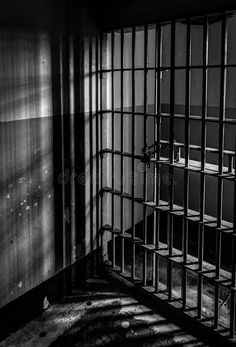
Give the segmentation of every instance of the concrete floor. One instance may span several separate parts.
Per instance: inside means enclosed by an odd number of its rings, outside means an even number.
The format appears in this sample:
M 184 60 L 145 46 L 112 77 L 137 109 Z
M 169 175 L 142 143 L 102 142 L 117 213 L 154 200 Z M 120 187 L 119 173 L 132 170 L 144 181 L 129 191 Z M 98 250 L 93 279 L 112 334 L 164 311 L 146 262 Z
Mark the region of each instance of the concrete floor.
M 120 345 L 129 347 L 134 346 L 140 347 L 163 346 L 209 346 L 184 330 L 163 316 L 153 311 L 148 307 L 140 303 L 128 294 L 122 291 L 107 281 L 100 278 L 94 278 L 88 280 L 69 296 L 59 303 L 51 306 L 32 321 L 0 343 L 0 347 L 44 347 L 48 346 L 55 347 L 76 346 L 80 347 L 105 346 L 116 346 Z
M 219 298 L 219 320 L 220 330 L 229 329 L 230 323 L 231 294 L 229 289 L 220 285 Z M 209 318 L 214 316 L 215 296 L 215 286 L 207 277 L 203 278 L 202 299 L 202 317 Z M 187 292 L 186 303 L 189 308 L 196 308 L 198 303 L 198 276 L 196 272 L 187 269 Z M 172 298 L 178 300 L 182 298 L 182 283 L 183 267 L 173 262 L 172 265 Z M 160 256 L 158 259 L 159 277 L 159 288 L 163 290 L 167 291 L 167 282 L 168 264 L 166 259 Z M 135 275 L 136 279 L 142 282 L 143 280 L 143 265 L 144 253 L 143 248 L 136 246 L 135 251 Z M 125 240 L 125 273 L 126 277 L 131 277 L 132 261 L 132 243 Z M 153 257 L 152 252 L 147 252 L 147 281 L 151 287 L 155 280 L 155 271 L 153 271 Z M 116 265 L 120 270 L 121 260 L 121 239 L 116 237 Z M 112 261 L 112 244 L 110 241 L 109 248 L 109 260 Z M 213 326 L 213 319 L 207 323 Z M 193 263 L 196 260 L 192 259 Z M 204 261 L 204 267 L 206 264 Z

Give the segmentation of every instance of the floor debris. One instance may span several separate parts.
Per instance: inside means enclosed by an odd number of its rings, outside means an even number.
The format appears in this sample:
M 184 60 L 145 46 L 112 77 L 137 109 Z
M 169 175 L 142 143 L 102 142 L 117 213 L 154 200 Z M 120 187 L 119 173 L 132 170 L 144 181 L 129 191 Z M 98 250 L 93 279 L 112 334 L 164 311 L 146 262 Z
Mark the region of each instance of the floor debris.
M 19 330 L 0 343 L 0 347 L 93 347 L 114 346 L 121 347 L 136 347 L 173 346 L 198 347 L 209 346 L 184 330 L 158 313 L 154 312 L 148 307 L 140 303 L 135 299 L 126 293 L 118 290 L 113 285 L 108 283 L 99 283 L 99 287 L 94 282 L 84 284 L 61 302 L 55 305 L 51 305 L 46 311 Z

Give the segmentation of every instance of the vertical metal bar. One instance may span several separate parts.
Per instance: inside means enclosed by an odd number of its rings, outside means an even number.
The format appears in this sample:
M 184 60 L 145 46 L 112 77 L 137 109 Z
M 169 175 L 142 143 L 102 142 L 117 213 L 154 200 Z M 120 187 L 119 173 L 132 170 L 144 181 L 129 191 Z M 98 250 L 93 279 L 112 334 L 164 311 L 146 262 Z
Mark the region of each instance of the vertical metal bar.
M 236 323 L 235 314 L 236 310 L 235 305 L 236 307 L 235 289 L 231 289 L 231 301 L 230 318 L 230 333 L 229 337 L 233 339 L 235 336 L 235 321 Z M 234 252 L 236 251 L 235 244 L 235 237 L 234 240 Z M 236 256 L 234 259 L 235 263 L 236 261 Z
M 68 68 L 69 66 L 68 81 L 68 106 L 70 117 L 70 124 L 71 138 L 70 142 L 71 164 L 71 173 L 74 177 L 75 175 L 75 134 L 74 130 L 76 125 L 75 118 L 75 108 L 74 95 L 75 83 L 74 78 L 75 74 L 74 67 L 74 55 L 75 57 L 74 48 L 74 41 L 70 34 L 70 20 L 68 16 L 68 19 L 68 50 L 68 55 L 69 61 Z M 75 213 L 76 207 L 76 195 L 75 180 L 73 179 L 71 186 L 71 223 L 72 225 L 71 230 L 70 249 L 71 253 L 70 258 L 70 264 L 74 261 L 76 257 L 76 250 L 75 252 L 76 246 L 76 217 Z M 70 13 L 69 4 L 68 6 L 68 13 Z M 71 276 L 73 276 L 73 270 L 71 270 Z M 71 286 L 71 283 L 68 285 Z
M 157 52 L 157 25 L 155 25 L 155 46 L 154 50 L 155 56 L 155 72 L 154 93 L 154 115 L 155 113 L 154 122 L 154 143 L 155 147 L 154 148 L 155 156 L 155 160 L 157 156 L 156 152 L 157 132 L 157 124 L 156 109 L 156 105 L 157 85 L 157 74 L 156 70 Z M 152 241 L 153 245 L 156 245 L 156 238 L 157 218 L 157 211 L 154 207 L 153 214 L 153 230 Z M 157 164 L 155 161 L 154 167 L 154 175 L 153 196 L 153 200 L 156 205 L 157 198 L 156 193 L 157 187 L 156 189 L 157 172 L 156 168 Z M 157 259 L 157 255 L 154 251 L 153 254 L 153 272 L 152 270 L 153 287 L 155 287 L 156 267 L 157 267 L 156 263 Z
M 147 119 L 148 121 L 147 114 L 147 85 L 148 69 L 147 71 L 148 63 L 148 29 L 147 25 L 145 25 L 144 30 L 144 148 L 146 148 L 148 143 L 148 138 Z M 143 222 L 144 244 L 147 244 L 147 206 L 143 204 Z M 143 285 L 146 286 L 147 278 L 147 251 L 148 250 L 144 249 L 143 270 Z M 144 201 L 147 201 L 147 168 L 145 165 L 143 175 L 144 182 L 143 189 L 143 193 Z
M 155 158 L 158 162 L 160 159 L 160 151 L 161 129 L 161 74 L 162 74 L 161 70 L 162 42 L 162 29 L 161 25 L 156 27 L 156 54 L 155 63 L 156 67 L 155 74 L 156 85 L 155 114 L 155 119 L 156 123 L 155 125 L 156 131 L 155 148 L 156 156 Z M 156 162 L 155 182 L 156 186 L 155 193 L 155 198 L 156 206 L 159 206 L 160 200 L 160 164 Z M 159 249 L 159 244 L 160 234 L 159 225 L 160 213 L 157 209 L 157 214 L 156 237 L 156 248 Z
M 185 159 L 184 182 L 184 215 L 183 226 L 184 230 L 183 237 L 183 260 L 184 264 L 183 271 L 183 282 L 182 286 L 183 292 L 182 291 L 183 297 L 183 309 L 187 308 L 186 307 L 187 295 L 187 270 L 186 266 L 188 258 L 188 221 L 187 216 L 188 218 L 189 198 L 189 169 L 188 171 L 189 163 L 189 155 L 190 133 L 190 123 L 189 119 L 190 113 L 190 106 L 191 84 L 191 74 L 190 70 L 191 60 L 191 23 L 189 18 L 187 24 L 186 41 L 186 74 L 185 97 Z
M 100 32 L 100 193 L 101 191 L 100 198 L 100 221 L 101 239 L 100 244 L 101 242 L 101 265 L 103 262 L 103 212 L 103 191 L 102 193 L 103 185 L 103 115 L 102 111 L 103 107 L 103 102 L 102 104 L 103 98 L 102 96 L 103 92 L 103 85 L 102 80 L 103 76 L 102 72 L 103 68 L 103 34 L 104 33 Z
M 236 160 L 235 158 L 234 169 L 234 207 L 233 224 L 232 245 L 232 254 L 231 275 L 232 280 L 231 287 L 231 299 L 230 320 L 230 338 L 234 338 L 235 337 L 235 333 L 236 313 L 236 296 L 235 298 L 236 292 L 235 290 L 236 286 Z M 235 138 L 235 154 L 236 152 L 236 136 Z
M 173 182 L 173 175 L 174 153 L 174 127 L 175 105 L 175 38 L 176 24 L 174 20 L 171 25 L 171 55 L 170 88 L 170 118 L 169 141 L 169 155 L 170 167 L 169 165 L 170 173 L 169 171 L 170 177 L 169 202 L 170 211 L 173 211 L 174 194 L 173 187 L 174 189 Z M 169 239 L 170 245 L 169 243 L 170 255 L 172 255 L 172 250 L 173 244 L 172 236 L 173 236 L 171 231 L 168 232 L 170 232 Z
M 161 67 L 162 45 L 162 29 L 161 25 L 156 25 L 155 50 L 155 81 L 156 85 L 155 104 L 155 135 L 156 133 L 155 142 L 155 150 L 156 154 L 155 157 L 156 161 L 155 170 L 155 200 L 156 206 L 159 206 L 160 200 L 160 165 L 158 161 L 160 160 L 160 151 L 161 129 L 161 71 Z M 160 211 L 156 208 L 156 217 L 154 225 L 154 231 L 156 234 L 155 240 L 156 244 L 156 249 L 159 250 L 160 230 Z M 158 254 L 156 254 L 156 260 L 155 283 L 155 290 L 158 291 L 159 283 L 159 261 Z
M 226 20 L 226 16 L 223 16 L 221 23 L 221 66 L 220 89 L 220 104 L 219 127 L 219 141 L 218 164 L 218 188 L 217 211 L 217 218 L 216 241 L 216 279 L 219 279 L 220 275 L 221 259 L 221 252 L 222 234 L 220 229 L 222 220 L 223 194 L 223 176 L 222 178 L 223 170 L 223 162 L 224 152 L 223 154 L 224 144 L 225 131 L 224 123 L 225 115 L 226 93 L 226 68 L 225 66 L 227 62 L 227 35 Z M 218 326 L 219 310 L 220 288 L 217 282 L 215 285 L 215 296 L 214 319 L 214 326 L 217 330 Z
M 170 160 L 169 169 L 169 176 L 170 182 L 168 194 L 169 194 L 169 206 L 170 212 L 168 216 L 168 231 L 169 243 L 168 241 L 169 254 L 170 258 L 172 256 L 173 244 L 173 215 L 171 212 L 173 211 L 174 193 L 174 181 L 173 177 L 174 171 L 173 167 L 174 161 L 174 126 L 175 104 L 175 39 L 176 25 L 175 21 L 172 21 L 171 26 L 171 55 L 170 88 L 170 118 L 169 141 L 169 162 Z M 167 282 L 168 294 L 168 299 L 171 300 L 172 294 L 172 263 L 169 258 L 168 265 L 168 274 L 167 272 L 168 278 Z
M 92 94 L 92 36 L 90 33 L 89 40 L 89 145 L 90 157 L 89 161 L 90 165 L 90 250 L 93 251 L 94 249 L 94 244 L 93 239 L 94 235 L 93 218 L 93 212 L 94 208 L 93 199 L 93 181 L 92 177 L 93 173 L 93 114 L 92 105 L 93 107 L 92 99 L 93 95 Z M 94 269 L 92 261 L 91 264 L 91 273 L 93 276 Z
M 208 23 L 208 18 L 204 16 L 203 37 L 203 52 L 202 89 L 202 111 L 201 134 L 201 162 L 200 185 L 200 222 L 203 222 L 204 221 L 205 203 L 205 174 L 206 152 L 206 127 L 207 105 L 207 99 L 208 77 Z M 203 277 L 201 273 L 203 266 L 204 244 L 204 224 L 200 223 L 199 227 L 199 236 L 198 259 L 199 264 L 198 287 L 198 318 L 201 318 L 202 306 L 202 295 Z
M 99 178 L 98 180 L 99 174 L 99 59 L 99 46 L 98 35 L 96 35 L 96 55 L 95 60 L 96 68 L 95 66 L 96 74 L 96 239 L 97 259 L 97 265 L 99 262 Z
M 123 84 L 124 70 L 123 72 L 124 66 L 124 31 L 125 30 L 121 29 L 121 57 L 120 55 L 121 60 L 120 64 L 121 72 L 121 90 L 120 88 L 121 93 L 120 97 L 121 101 L 120 105 L 121 109 L 121 125 L 120 123 L 121 131 L 121 153 L 123 154 L 124 150 L 124 101 Z M 122 195 L 124 192 L 124 161 L 123 156 L 122 154 L 121 157 L 121 186 L 120 209 L 121 213 L 120 218 L 120 226 L 122 235 L 124 233 L 123 218 L 123 199 Z M 121 241 L 121 272 L 124 273 L 124 266 L 125 262 L 124 251 L 124 239 L 122 236 Z
M 132 141 L 132 170 L 131 168 L 132 174 L 132 185 L 131 200 L 132 206 L 131 210 L 132 240 L 132 260 L 131 277 L 133 281 L 135 277 L 135 241 L 134 243 L 135 235 L 135 213 L 134 192 L 134 177 L 135 157 L 134 159 L 135 151 L 135 48 L 136 34 L 135 27 L 132 27 L 132 89 Z
M 61 108 L 62 112 L 61 119 L 61 164 L 62 172 L 65 172 L 65 168 L 66 168 L 65 164 L 66 152 L 64 137 L 65 137 L 65 114 L 67 113 L 64 109 L 64 95 L 63 91 L 64 81 L 63 76 L 64 78 L 63 67 L 63 50 L 62 39 L 60 36 L 60 70 L 61 98 Z M 66 226 L 64 216 L 62 221 L 63 246 L 62 244 L 63 252 L 62 258 L 63 260 L 63 268 L 65 268 L 67 264 L 66 263 Z M 65 213 L 66 207 L 66 190 L 64 186 L 62 186 L 62 203 L 63 217 Z
M 114 160 L 115 162 L 114 153 L 114 52 L 114 39 L 115 41 L 114 34 L 114 29 L 111 34 L 111 118 L 112 116 L 111 125 L 111 137 L 112 155 L 111 153 L 112 159 L 111 168 L 111 172 L 112 178 L 111 176 L 112 182 L 112 191 L 114 191 Z M 115 267 L 115 235 L 116 234 L 112 233 L 112 267 Z M 112 201 L 111 202 L 111 225 L 113 231 L 114 229 L 114 194 L 112 194 L 111 197 Z

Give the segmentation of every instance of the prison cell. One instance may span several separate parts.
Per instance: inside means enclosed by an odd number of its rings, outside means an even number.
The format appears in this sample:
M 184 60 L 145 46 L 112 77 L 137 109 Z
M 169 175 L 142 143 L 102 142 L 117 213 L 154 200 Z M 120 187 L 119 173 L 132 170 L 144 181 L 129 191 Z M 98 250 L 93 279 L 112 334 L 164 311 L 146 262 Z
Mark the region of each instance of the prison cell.
M 101 206 L 100 210 L 101 224 L 102 260 L 107 267 L 133 282 L 160 299 L 177 308 L 228 339 L 234 340 L 235 334 L 236 240 L 236 195 L 235 146 L 236 106 L 234 97 L 236 64 L 236 50 L 235 41 L 236 18 L 232 12 L 200 17 L 195 17 L 114 30 L 100 34 L 100 72 L 97 68 L 101 83 L 96 85 L 100 101 Z

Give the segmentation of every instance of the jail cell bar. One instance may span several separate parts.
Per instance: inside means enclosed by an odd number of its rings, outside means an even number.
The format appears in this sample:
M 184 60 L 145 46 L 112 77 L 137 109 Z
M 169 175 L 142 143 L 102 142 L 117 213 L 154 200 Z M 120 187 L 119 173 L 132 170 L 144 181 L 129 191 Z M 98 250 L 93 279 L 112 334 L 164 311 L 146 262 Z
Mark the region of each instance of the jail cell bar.
M 87 237 L 84 243 L 84 252 L 98 250 L 101 246 L 101 239 L 99 231 L 102 225 L 102 218 L 103 200 L 101 194 L 101 188 L 103 185 L 103 177 L 102 173 L 103 167 L 101 151 L 103 134 L 102 123 L 102 71 L 101 67 L 104 47 L 102 41 L 104 38 L 102 32 L 95 35 L 91 32 L 88 36 L 86 42 L 81 42 L 79 48 L 85 57 L 86 63 L 84 64 L 85 70 L 80 71 L 82 78 L 79 82 L 79 92 L 83 94 L 83 90 L 85 90 L 86 97 L 80 105 L 81 113 L 77 116 L 83 119 L 85 130 L 85 138 L 86 134 L 89 140 L 85 139 L 85 160 L 85 173 L 80 173 L 78 180 L 80 184 L 87 186 L 88 196 L 85 197 L 88 218 L 84 218 L 85 224 L 85 234 Z M 96 269 L 103 264 L 103 258 L 99 252 L 95 252 L 91 262 L 91 273 L 95 274 Z M 89 181 L 87 176 L 83 174 L 88 174 L 89 171 Z M 84 112 L 85 118 L 81 117 Z M 90 234 L 86 233 L 89 229 Z M 87 197 L 88 201 L 86 202 Z
M 143 27 L 144 39 L 143 50 L 144 62 L 143 67 L 135 67 L 135 56 L 140 53 L 137 50 L 137 27 L 132 27 L 129 31 L 131 35 L 131 67 L 124 67 L 124 40 L 126 29 L 110 32 L 111 38 L 111 68 L 104 69 L 102 61 L 100 65 L 101 73 L 111 73 L 111 109 L 100 110 L 112 118 L 111 141 L 111 148 L 101 148 L 101 157 L 105 154 L 111 155 L 112 161 L 111 169 L 112 181 L 112 187 L 102 186 L 102 196 L 112 194 L 111 218 L 112 224 L 102 226 L 101 233 L 107 232 L 112 234 L 111 261 L 104 262 L 114 270 L 150 291 L 150 286 L 147 282 L 147 272 L 148 268 L 147 255 L 152 254 L 153 277 L 151 286 L 153 294 L 161 299 L 166 294 L 167 301 L 172 305 L 181 306 L 184 312 L 221 333 L 222 329 L 219 320 L 220 298 L 220 288 L 224 288 L 230 292 L 231 302 L 229 327 L 224 329 L 225 338 L 234 339 L 235 335 L 236 248 L 236 176 L 235 163 L 236 141 L 234 151 L 228 151 L 224 149 L 225 137 L 225 126 L 229 124 L 236 125 L 236 120 L 225 118 L 226 102 L 227 69 L 236 65 L 227 63 L 227 17 L 224 13 L 219 19 L 221 26 L 221 44 L 220 65 L 209 65 L 209 22 L 212 16 L 206 16 L 201 19 L 203 34 L 202 65 L 192 65 L 191 38 L 192 28 L 195 18 L 189 18 L 181 22 L 186 24 L 186 39 L 185 66 L 177 66 L 175 61 L 176 47 L 176 25 L 178 21 L 171 21 L 170 66 L 162 66 L 163 23 L 151 25 L 155 32 L 155 66 L 148 67 L 148 36 L 149 24 Z M 131 182 L 131 194 L 125 193 L 124 188 L 124 158 L 129 158 L 131 162 L 131 173 L 133 178 L 135 171 L 135 160 L 143 161 L 143 155 L 135 153 L 135 116 L 143 117 L 144 147 L 144 153 L 148 146 L 148 118 L 152 118 L 154 122 L 154 150 L 149 159 L 149 163 L 154 170 L 153 201 L 148 201 L 147 186 L 147 167 L 144 167 L 143 199 L 135 196 L 134 181 Z M 219 118 L 208 117 L 208 75 L 211 67 L 220 68 L 220 95 Z M 202 97 L 201 116 L 191 115 L 191 75 L 195 68 L 200 70 L 202 75 Z M 206 194 L 206 176 L 217 178 L 217 218 L 205 214 Z M 222 217 L 223 205 L 223 183 L 228 180 L 234 182 L 233 223 L 223 221 Z M 185 111 L 183 115 L 175 113 L 175 84 L 176 72 L 180 69 L 185 72 Z M 204 317 L 202 298 L 204 278 L 214 286 L 214 309 L 211 317 Z M 206 226 L 215 232 L 216 239 L 215 248 L 215 266 L 204 261 L 204 236 L 207 231 Z M 224 232 L 231 236 L 232 244 L 232 256 L 231 273 L 221 269 L 222 239 Z M 195 211 L 189 208 L 190 189 L 189 184 L 191 172 L 198 174 L 200 179 L 200 188 L 199 211 Z M 165 69 L 170 71 L 170 86 L 169 113 L 162 112 L 161 103 L 161 96 L 162 73 Z M 174 169 L 183 170 L 184 177 L 183 190 L 184 194 L 183 206 L 177 206 L 174 202 Z M 144 77 L 144 103 L 142 112 L 137 111 L 135 104 L 136 71 L 143 71 Z M 187 302 L 187 298 L 189 289 L 187 285 L 187 275 L 189 271 L 197 275 L 197 306 L 189 308 Z M 176 300 L 172 288 L 173 278 L 172 265 L 180 266 L 182 270 L 182 290 L 181 297 Z M 198 226 L 198 248 L 197 257 L 190 255 L 188 247 L 190 222 Z M 131 110 L 124 109 L 124 74 L 127 70 L 131 72 L 131 88 L 132 95 Z M 147 78 L 149 70 L 155 73 L 155 81 L 153 87 L 155 91 L 154 112 L 150 113 L 147 104 L 148 87 Z M 207 125 L 212 122 L 218 124 L 218 148 L 207 148 Z M 201 128 L 201 146 L 190 145 L 190 120 L 198 121 Z M 131 153 L 124 152 L 124 115 L 131 118 Z M 179 218 L 182 222 L 182 249 L 176 249 L 173 243 L 174 225 L 174 218 Z M 170 178 L 167 201 L 161 200 L 161 168 L 167 168 Z M 143 238 L 136 236 L 135 208 L 136 204 L 143 206 Z M 143 250 L 143 276 L 142 281 L 138 281 L 135 272 L 136 250 Z M 164 258 L 167 262 L 167 285 L 164 291 L 160 285 L 159 272 L 159 260 Z M 120 171 L 121 183 L 119 192 L 114 187 L 114 155 L 119 156 L 121 160 Z M 184 120 L 184 143 L 175 142 L 175 122 L 178 118 Z M 120 72 L 120 109 L 115 109 L 114 72 Z M 131 228 L 126 231 L 124 225 L 124 200 L 131 201 Z M 120 46 L 120 68 L 114 66 L 114 34 L 119 32 Z M 218 171 L 210 170 L 206 165 L 206 154 L 212 152 L 218 155 Z M 114 196 L 120 197 L 120 230 L 114 226 Z M 160 221 L 161 215 L 167 215 L 166 243 L 160 242 Z M 161 138 L 161 126 L 163 118 L 170 121 L 169 140 L 164 142 Z M 114 146 L 114 139 L 117 134 L 114 124 L 116 115 L 120 115 L 120 150 L 116 150 Z M 125 270 L 126 259 L 125 242 L 129 242 L 131 247 L 131 270 L 129 275 Z M 200 167 L 193 167 L 190 162 L 190 150 L 200 151 Z M 121 240 L 121 261 L 119 267 L 116 263 L 116 240 Z M 149 230 L 147 208 L 153 209 L 153 230 Z M 184 162 L 180 162 L 175 156 L 175 150 L 184 149 Z M 228 156 L 229 162 L 228 173 L 224 172 L 224 156 Z M 164 145 L 168 147 L 168 157 L 160 156 Z M 152 234 L 152 243 L 148 243 L 148 234 Z M 231 159 L 234 158 L 234 170 Z

